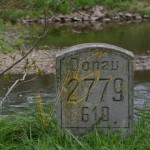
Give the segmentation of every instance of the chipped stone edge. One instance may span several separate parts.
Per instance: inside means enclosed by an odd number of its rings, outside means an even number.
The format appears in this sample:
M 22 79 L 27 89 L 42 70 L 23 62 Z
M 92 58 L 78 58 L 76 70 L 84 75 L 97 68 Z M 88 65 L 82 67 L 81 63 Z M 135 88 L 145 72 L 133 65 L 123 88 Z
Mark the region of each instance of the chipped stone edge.
M 100 48 L 113 49 L 114 51 L 123 53 L 127 55 L 132 59 L 134 58 L 134 56 L 133 52 L 132 52 L 120 47 L 108 44 L 102 43 L 83 43 L 85 44 L 80 44 L 66 48 L 58 53 L 57 55 L 56 53 L 56 58 L 60 57 L 67 53 L 79 51 L 79 50 L 89 48 Z

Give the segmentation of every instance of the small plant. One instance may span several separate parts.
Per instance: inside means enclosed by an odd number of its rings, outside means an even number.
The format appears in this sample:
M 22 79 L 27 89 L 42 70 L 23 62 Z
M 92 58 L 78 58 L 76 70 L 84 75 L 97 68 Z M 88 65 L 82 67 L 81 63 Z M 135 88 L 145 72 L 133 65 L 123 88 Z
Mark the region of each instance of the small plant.
M 3 29 L 4 25 L 3 19 L 0 19 L 0 30 Z
M 9 16 L 8 14 L 9 18 L 7 19 L 9 19 L 13 22 L 14 22 L 18 21 L 16 20 L 22 17 L 22 15 L 23 17 L 25 12 L 24 11 L 20 9 L 21 10 L 10 10 L 9 12 Z
M 56 11 L 60 11 L 62 13 L 67 14 L 71 12 L 71 6 L 69 2 L 65 1 L 64 0 L 64 4 L 63 2 L 62 4 L 58 6 L 58 10 Z
M 146 7 L 148 8 L 143 8 L 139 10 L 140 13 L 144 15 L 150 15 L 150 7 Z
M 0 52 L 12 52 L 13 50 L 13 48 L 9 45 L 7 45 L 1 38 L 0 40 Z
M 87 7 L 91 7 L 94 6 L 95 3 L 96 5 L 95 0 L 75 0 L 77 4 L 78 3 L 81 7 L 89 6 Z

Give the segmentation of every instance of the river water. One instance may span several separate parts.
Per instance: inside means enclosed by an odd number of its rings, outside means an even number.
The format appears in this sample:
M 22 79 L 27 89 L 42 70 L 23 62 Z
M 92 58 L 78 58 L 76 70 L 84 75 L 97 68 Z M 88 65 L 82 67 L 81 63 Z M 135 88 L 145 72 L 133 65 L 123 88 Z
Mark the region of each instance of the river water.
M 116 45 L 127 49 L 132 51 L 138 55 L 149 55 L 150 51 L 150 25 L 149 21 L 144 23 L 136 23 L 132 24 L 116 25 L 109 24 L 98 28 L 91 25 L 91 27 L 72 27 L 74 26 L 52 27 L 49 33 L 44 40 L 40 44 L 39 48 L 43 47 L 48 49 L 51 47 L 60 48 L 76 44 L 88 42 L 103 42 Z M 37 76 L 39 75 L 31 75 L 27 76 L 26 80 L 19 84 L 10 94 L 3 104 L 3 106 L 0 111 L 0 115 L 3 116 L 19 114 L 26 114 L 30 113 L 36 109 L 36 93 L 40 92 L 42 96 L 43 103 L 46 110 L 49 105 L 55 101 L 56 95 L 55 75 L 51 74 L 52 75 Z M 135 116 L 139 116 L 141 111 L 146 110 L 150 110 L 150 71 L 141 71 L 135 72 L 134 83 L 134 108 Z M 0 78 L 0 99 L 2 100 L 6 93 L 10 87 L 18 78 L 23 77 L 20 75 L 13 75 L 9 81 Z M 27 41 L 30 45 L 36 39 L 33 37 L 29 37 Z M 32 25 L 25 27 L 28 28 L 30 32 Z
M 75 24 L 74 26 L 64 25 L 62 26 L 61 24 L 54 26 L 52 26 L 50 30 L 45 39 L 40 42 L 40 46 L 38 47 L 43 47 L 48 49 L 52 47 L 59 48 L 70 46 L 77 44 L 84 43 L 96 42 L 101 43 L 106 43 L 116 45 L 127 49 L 134 52 L 134 54 L 149 54 L 150 56 L 150 22 L 146 22 L 140 23 L 141 22 L 127 23 L 128 22 L 121 24 L 93 24 L 83 25 L 83 24 L 79 26 Z M 36 28 L 35 25 L 27 25 L 26 28 L 28 28 L 29 34 L 32 33 L 34 28 Z M 36 36 L 31 37 L 31 36 L 27 38 L 29 44 L 33 44 L 34 41 Z
M 56 95 L 55 74 L 50 74 L 52 75 L 39 76 L 35 75 L 31 75 L 27 76 L 26 80 L 19 84 L 18 85 L 11 93 L 6 100 L 3 105 L 3 109 L 1 109 L 1 115 L 5 116 L 8 115 L 13 115 L 17 113 L 21 113 L 26 114 L 30 113 L 36 109 L 36 92 L 41 93 L 43 103 L 46 109 L 55 101 Z M 134 108 L 135 114 L 136 116 L 140 115 L 140 112 L 147 109 L 150 109 L 150 79 L 149 77 L 150 71 L 146 72 L 139 72 L 135 73 L 134 88 Z M 1 93 L 1 99 L 3 98 L 8 89 L 12 84 L 15 80 L 22 77 L 21 75 L 16 75 L 18 76 L 12 76 L 10 81 L 6 81 L 3 79 L 0 80 L 2 84 L 0 85 Z

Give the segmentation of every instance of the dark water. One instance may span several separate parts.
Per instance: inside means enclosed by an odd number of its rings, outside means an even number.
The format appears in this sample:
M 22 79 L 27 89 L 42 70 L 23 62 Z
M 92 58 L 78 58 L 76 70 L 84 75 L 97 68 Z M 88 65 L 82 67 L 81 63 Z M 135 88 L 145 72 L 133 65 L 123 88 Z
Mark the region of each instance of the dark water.
M 119 25 L 109 24 L 104 26 L 102 25 L 98 26 L 94 25 L 79 27 L 68 26 L 62 27 L 52 27 L 49 33 L 43 41 L 41 42 L 39 47 L 49 48 L 50 47 L 60 48 L 76 44 L 90 42 L 102 42 L 116 45 L 125 48 L 134 52 L 134 53 L 139 55 L 143 54 L 150 55 L 150 22 L 145 22 L 143 23 L 139 23 Z M 0 111 L 0 115 L 6 116 L 7 115 L 13 115 L 17 113 L 21 113 L 26 114 L 36 109 L 36 91 L 41 93 L 44 105 L 47 106 L 55 100 L 56 96 L 55 75 L 50 75 L 38 77 L 37 75 L 32 75 L 27 77 L 26 81 L 18 85 L 11 93 L 4 103 L 3 107 Z M 142 110 L 150 109 L 150 71 L 142 72 L 135 72 L 134 85 L 134 105 L 135 115 L 138 116 Z M 4 96 L 9 88 L 13 83 L 13 82 L 21 76 L 12 76 L 10 81 L 5 81 L 2 79 L 0 79 L 0 101 Z M 28 38 L 29 45 L 33 43 L 36 38 L 30 35 Z M 30 34 L 32 28 L 34 31 L 34 25 L 27 26 L 23 26 L 28 29 Z
M 5 116 L 8 115 L 13 115 L 17 113 L 25 113 L 27 114 L 31 112 L 31 111 L 35 111 L 37 105 L 36 102 L 36 92 L 41 93 L 43 104 L 46 106 L 50 105 L 51 102 L 54 102 L 56 96 L 55 77 L 54 75 L 39 76 L 35 75 L 30 75 L 26 77 L 26 80 L 25 80 L 16 86 L 16 87 L 11 93 L 8 97 L 3 104 L 3 108 L 1 110 L 0 114 Z M 2 83 L 0 86 L 1 91 L 1 95 L 0 99 L 2 99 L 5 95 L 10 86 L 18 79 L 23 77 L 20 75 L 16 75 L 18 76 L 11 76 L 11 79 L 8 81 L 1 79 L 0 82 Z
M 142 72 L 143 71 L 139 72 L 135 72 L 134 81 L 134 110 L 135 116 L 139 116 L 141 112 L 142 111 L 146 110 L 150 110 L 150 71 Z
M 49 106 L 49 104 L 54 102 L 56 97 L 55 75 L 47 75 L 43 76 L 32 75 L 28 76 L 27 76 L 26 80 L 15 88 L 11 93 L 3 105 L 3 109 L 1 109 L 1 115 L 10 115 L 18 113 L 22 113 L 27 114 L 36 109 L 36 93 L 39 92 L 41 93 L 43 102 L 45 106 L 45 108 Z M 150 71 L 146 72 L 138 72 L 135 74 L 134 89 L 134 104 L 135 116 L 139 115 L 142 110 L 150 109 L 150 78 L 145 79 L 145 77 L 149 75 Z M 12 84 L 15 80 L 19 78 L 19 76 L 12 76 L 12 79 L 9 81 L 4 81 L 2 78 L 0 81 L 2 84 L 0 85 L 1 93 L 1 99 L 5 94 L 8 89 Z M 142 76 L 145 75 L 144 77 Z
M 91 25 L 93 24 L 84 25 L 80 25 L 80 27 L 76 26 L 78 25 L 72 26 L 60 26 L 62 25 L 56 26 L 52 26 L 50 30 L 45 39 L 41 40 L 40 47 L 46 47 L 44 48 L 55 47 L 60 48 L 73 45 L 82 43 L 95 42 L 107 43 L 119 46 L 127 49 L 134 52 L 136 54 L 150 54 L 150 22 L 145 22 L 143 23 L 134 23 L 126 24 L 128 23 L 122 24 L 108 24 L 104 25 L 100 24 Z M 34 38 L 29 38 L 30 42 L 28 43 L 34 43 L 32 42 L 36 39 Z

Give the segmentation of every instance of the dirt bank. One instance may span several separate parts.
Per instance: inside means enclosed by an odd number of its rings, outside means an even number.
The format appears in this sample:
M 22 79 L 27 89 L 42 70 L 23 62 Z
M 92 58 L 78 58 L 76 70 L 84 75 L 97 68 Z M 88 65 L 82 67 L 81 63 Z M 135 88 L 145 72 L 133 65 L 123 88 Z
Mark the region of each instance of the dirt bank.
M 45 74 L 55 73 L 55 54 L 56 52 L 52 50 L 47 51 L 45 50 L 40 50 L 36 51 L 33 51 L 28 57 L 18 64 L 12 68 L 9 72 L 9 73 L 14 74 L 22 74 L 24 71 L 26 67 L 28 71 L 28 74 L 33 74 L 39 72 L 43 72 Z M 14 52 L 12 53 L 8 53 L 6 54 L 0 53 L 0 72 L 2 72 L 7 68 L 10 66 L 20 58 L 21 58 L 21 56 L 18 52 Z
M 27 59 L 23 60 L 22 62 L 18 64 L 9 71 L 9 73 L 14 74 L 22 74 L 24 71 L 25 66 L 27 69 L 28 67 L 28 74 L 33 74 L 39 72 L 43 72 L 44 74 L 48 74 L 55 73 L 55 62 L 56 50 L 37 50 L 39 51 L 35 51 L 30 54 Z M 2 72 L 20 58 L 21 58 L 21 55 L 17 52 L 12 52 L 14 53 L 10 53 L 6 54 L 0 53 L 0 72 Z M 134 66 L 135 71 L 146 71 L 150 70 L 150 55 L 148 56 L 135 56 L 135 61 Z M 27 64 L 29 65 L 26 65 Z

